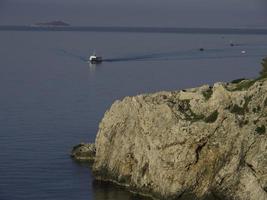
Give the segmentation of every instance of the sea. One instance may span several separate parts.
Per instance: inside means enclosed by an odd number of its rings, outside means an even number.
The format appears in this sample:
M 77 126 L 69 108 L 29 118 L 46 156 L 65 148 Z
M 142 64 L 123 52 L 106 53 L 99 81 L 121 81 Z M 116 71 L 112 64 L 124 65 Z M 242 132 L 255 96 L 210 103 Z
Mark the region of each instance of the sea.
M 98 125 L 106 111 L 115 100 L 129 96 L 160 91 L 169 91 L 200 86 L 205 83 L 211 85 L 216 82 L 228 82 L 240 78 L 253 78 L 257 76 L 261 68 L 261 59 L 267 55 L 267 35 L 193 34 L 184 34 L 113 32 L 89 32 L 27 31 L 1 31 L 0 36 L 0 114 L 0 158 L 0 200 L 69 200 L 73 199 L 86 200 L 101 200 L 142 199 L 114 185 L 95 182 L 88 165 L 75 162 L 70 157 L 70 152 L 73 146 L 82 142 L 94 142 L 98 129 Z M 102 64 L 93 65 L 87 62 L 89 55 L 95 52 L 104 58 Z
M 94 142 L 100 121 L 115 100 L 144 93 L 178 90 L 200 86 L 204 84 L 212 85 L 216 82 L 229 82 L 235 79 L 256 77 L 261 69 L 262 59 L 267 56 L 267 34 L 257 30 L 266 28 L 263 15 L 253 17 L 258 9 L 263 7 L 251 1 L 227 1 L 227 8 L 222 1 L 206 1 L 197 8 L 194 1 L 182 1 L 184 6 L 172 7 L 173 1 L 169 0 L 163 10 L 161 1 L 156 0 L 154 5 L 141 2 L 123 3 L 119 0 L 114 0 L 114 4 L 104 0 L 100 4 L 91 2 L 89 10 L 84 5 L 86 1 L 78 0 L 77 4 L 70 0 L 63 4 L 61 0 L 49 1 L 49 7 L 43 1 L 38 8 L 36 1 L 30 0 L 20 1 L 16 0 L 0 1 L 0 154 L 0 200 L 142 200 L 143 198 L 112 184 L 95 181 L 88 164 L 78 163 L 70 158 L 70 152 L 73 146 L 82 142 Z M 28 25 L 34 22 L 49 20 L 48 9 L 52 18 L 65 16 L 66 21 L 79 26 L 87 26 L 86 30 L 71 27 L 67 30 L 37 30 Z M 95 65 L 88 63 L 88 57 L 94 53 L 103 57 L 103 62 Z M 230 29 L 235 27 L 244 28 L 237 24 L 247 23 L 246 30 L 242 32 Z M 246 3 L 247 7 L 236 14 L 236 9 Z M 188 6 L 194 18 L 186 18 Z M 179 27 L 169 32 L 167 27 Z M 217 22 L 210 16 L 216 15 Z M 208 5 L 216 9 L 211 11 Z M 264 4 L 263 0 L 256 0 Z M 96 28 L 100 24 L 102 29 Z M 211 30 L 206 27 L 215 28 Z

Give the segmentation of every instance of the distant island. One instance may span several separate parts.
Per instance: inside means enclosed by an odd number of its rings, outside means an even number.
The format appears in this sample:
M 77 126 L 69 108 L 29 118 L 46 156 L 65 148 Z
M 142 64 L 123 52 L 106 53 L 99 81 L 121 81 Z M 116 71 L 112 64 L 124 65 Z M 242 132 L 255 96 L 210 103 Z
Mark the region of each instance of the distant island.
M 48 27 L 53 26 L 57 26 L 55 27 L 61 26 L 65 26 L 63 27 L 68 26 L 69 26 L 71 25 L 67 23 L 62 21 L 57 20 L 55 21 L 45 22 L 41 22 L 33 24 L 33 26 L 50 26 Z

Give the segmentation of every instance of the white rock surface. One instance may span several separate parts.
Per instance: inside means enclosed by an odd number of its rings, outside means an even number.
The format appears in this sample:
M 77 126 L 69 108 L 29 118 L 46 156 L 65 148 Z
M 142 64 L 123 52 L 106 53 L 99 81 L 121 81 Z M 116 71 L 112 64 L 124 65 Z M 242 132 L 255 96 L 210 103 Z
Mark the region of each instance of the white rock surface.
M 212 87 L 205 86 L 184 91 L 170 92 L 161 92 L 153 94 L 146 94 L 133 97 L 127 97 L 120 101 L 116 101 L 106 113 L 100 125 L 95 144 L 96 152 L 93 170 L 97 179 L 113 181 L 119 184 L 125 185 L 129 189 L 161 199 L 206 199 L 263 200 L 267 200 L 267 135 L 266 131 L 267 121 L 267 80 L 256 81 L 250 88 L 242 88 L 246 81 L 236 84 L 217 83 Z

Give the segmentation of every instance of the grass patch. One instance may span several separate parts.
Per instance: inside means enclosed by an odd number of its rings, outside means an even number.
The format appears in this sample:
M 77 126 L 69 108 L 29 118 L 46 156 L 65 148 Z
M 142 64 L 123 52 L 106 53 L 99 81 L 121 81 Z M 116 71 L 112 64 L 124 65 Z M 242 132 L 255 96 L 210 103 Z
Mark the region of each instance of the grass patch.
M 240 115 L 244 115 L 244 111 L 243 107 L 239 107 L 239 106 L 235 104 L 236 105 L 232 105 L 234 106 L 230 109 L 230 112 L 236 114 Z
M 259 107 L 258 105 L 257 107 L 252 109 L 253 112 L 255 113 L 259 113 L 261 109 L 260 105 Z
M 196 113 L 192 112 L 191 117 L 192 118 L 190 118 L 192 122 L 196 122 L 197 121 L 202 120 L 206 117 L 202 114 L 198 115 L 199 114 L 194 114 Z
M 261 71 L 260 72 L 260 77 L 258 77 L 262 79 L 267 78 L 267 57 L 263 59 L 261 65 L 262 63 L 262 67 L 263 67 Z
M 250 102 L 252 97 L 250 96 L 248 97 L 246 97 L 244 98 L 245 102 L 243 106 L 244 107 L 241 107 L 235 104 L 230 108 L 230 112 L 236 114 L 240 115 L 244 115 L 245 113 L 249 111 L 248 106 L 249 102 Z
M 196 122 L 197 121 L 202 120 L 206 117 L 205 116 L 201 114 L 199 115 L 193 112 L 190 107 L 190 100 L 183 100 L 179 102 L 178 106 L 178 110 L 182 113 L 183 113 L 184 116 L 186 120 L 188 120 L 192 122 Z
M 197 114 L 192 111 L 190 107 L 190 101 L 188 100 L 183 100 L 179 102 L 178 109 L 184 115 L 184 119 L 193 122 L 199 121 L 201 120 L 207 123 L 212 123 L 216 121 L 218 117 L 219 114 L 217 110 L 216 110 L 213 112 L 208 116 L 207 117 L 203 114 Z
M 241 82 L 242 81 L 247 80 L 244 78 L 239 78 L 241 79 L 236 79 L 232 81 L 231 82 L 231 83 L 236 84 Z
M 213 94 L 212 87 L 208 87 L 210 88 L 202 93 L 205 99 L 206 100 L 210 99 L 210 98 L 212 95 Z
M 217 110 L 215 111 L 209 115 L 209 116 L 204 119 L 205 122 L 208 123 L 212 123 L 216 121 L 218 117 L 219 114 Z
M 266 130 L 265 126 L 263 125 L 261 126 L 256 128 L 255 130 L 258 134 L 263 135 L 261 134 L 265 134 Z
M 252 98 L 252 96 L 247 96 L 249 97 L 244 97 L 245 101 L 243 108 L 246 110 L 244 111 L 249 111 L 248 106 L 248 105 Z
M 240 121 L 239 123 L 239 127 L 243 127 L 243 126 L 248 124 L 250 122 L 247 120 L 243 120 L 245 121 Z
M 256 81 L 257 80 L 244 80 L 240 82 L 239 82 L 234 89 L 230 90 L 233 91 L 240 91 L 249 89 Z
M 267 57 L 263 59 L 261 65 L 262 65 L 262 69 L 259 74 L 259 77 L 256 78 L 251 80 L 247 80 L 243 78 L 234 80 L 230 83 L 236 84 L 236 87 L 232 89 L 228 90 L 231 91 L 240 91 L 249 89 L 254 83 L 263 79 L 267 78 Z

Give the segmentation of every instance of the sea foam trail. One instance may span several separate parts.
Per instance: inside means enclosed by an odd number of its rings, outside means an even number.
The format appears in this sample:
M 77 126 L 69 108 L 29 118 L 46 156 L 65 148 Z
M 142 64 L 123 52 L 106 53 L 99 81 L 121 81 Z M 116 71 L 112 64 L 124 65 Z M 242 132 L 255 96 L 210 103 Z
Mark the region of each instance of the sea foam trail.
M 123 56 L 113 57 L 106 57 L 108 58 L 103 57 L 103 62 L 123 62 L 146 61 L 160 61 L 183 60 L 190 60 L 213 59 L 237 58 L 259 57 L 263 57 L 266 55 L 267 47 L 257 48 L 252 47 L 243 45 L 245 46 L 228 47 L 218 48 L 209 48 L 202 51 L 198 49 L 193 49 L 182 51 L 161 52 L 153 53 L 153 52 L 145 54 L 136 54 Z M 62 55 L 78 59 L 83 62 L 88 62 L 88 56 L 79 55 L 79 53 L 71 51 L 73 50 L 58 49 L 58 52 Z M 247 50 L 246 53 L 242 53 L 243 49 Z
M 187 60 L 209 59 L 239 58 L 246 57 L 261 57 L 265 56 L 267 49 L 267 48 L 256 49 L 252 48 L 245 48 L 249 51 L 248 52 L 244 54 L 242 54 L 242 48 L 238 47 L 239 48 L 233 48 L 229 47 L 231 48 L 211 49 L 206 49 L 203 51 L 198 50 L 200 49 L 193 49 L 186 51 L 178 51 L 170 52 L 154 53 L 141 55 L 137 55 L 113 58 L 109 58 L 102 60 L 105 62 L 117 62 L 138 61 L 154 61 Z

